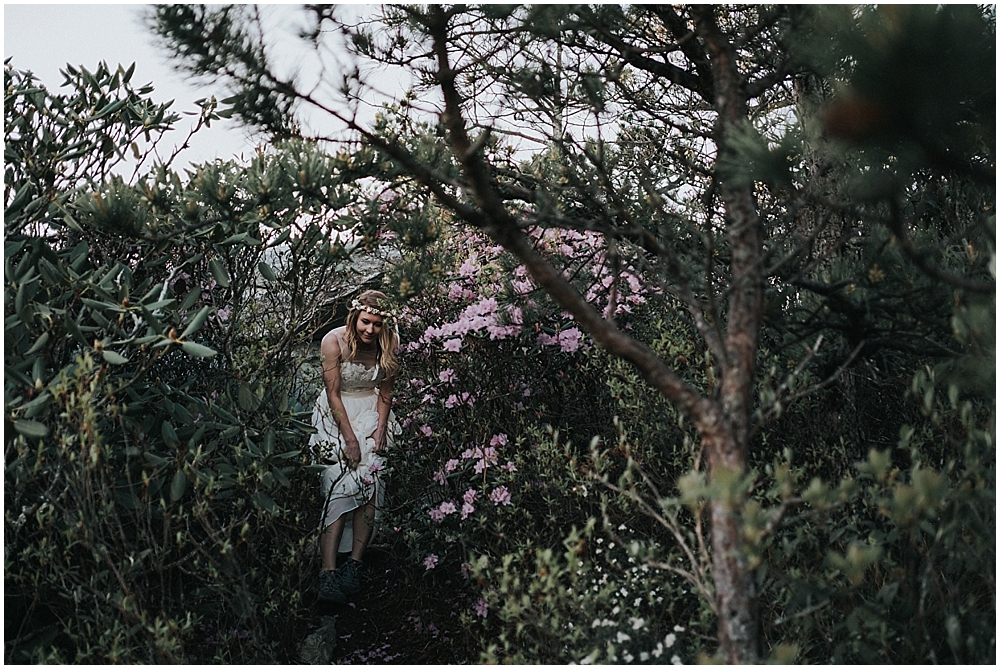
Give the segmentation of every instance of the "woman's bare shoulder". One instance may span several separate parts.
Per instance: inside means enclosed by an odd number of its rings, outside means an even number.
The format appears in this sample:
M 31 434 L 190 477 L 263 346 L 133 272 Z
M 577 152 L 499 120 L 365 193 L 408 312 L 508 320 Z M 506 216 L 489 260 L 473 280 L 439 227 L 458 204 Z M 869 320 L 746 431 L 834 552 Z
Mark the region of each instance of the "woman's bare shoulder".
M 321 339 L 321 353 L 326 357 L 339 357 L 343 346 L 343 338 L 344 326 L 330 331 Z

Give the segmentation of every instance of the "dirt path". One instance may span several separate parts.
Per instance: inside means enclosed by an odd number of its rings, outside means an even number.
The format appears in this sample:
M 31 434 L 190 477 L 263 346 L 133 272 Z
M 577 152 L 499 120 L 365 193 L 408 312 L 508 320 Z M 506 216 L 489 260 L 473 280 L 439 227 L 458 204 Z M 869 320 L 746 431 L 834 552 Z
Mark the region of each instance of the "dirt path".
M 424 574 L 424 582 L 415 584 L 388 547 L 372 546 L 367 553 L 361 593 L 344 605 L 315 602 L 312 607 L 314 614 L 303 636 L 313 635 L 312 644 L 315 652 L 316 643 L 323 645 L 333 664 L 466 664 L 479 662 L 479 643 L 463 631 L 459 621 L 459 611 L 472 607 L 468 595 L 464 595 L 460 577 L 442 572 Z M 316 662 L 315 655 L 301 659 Z M 336 645 L 329 653 L 329 644 Z

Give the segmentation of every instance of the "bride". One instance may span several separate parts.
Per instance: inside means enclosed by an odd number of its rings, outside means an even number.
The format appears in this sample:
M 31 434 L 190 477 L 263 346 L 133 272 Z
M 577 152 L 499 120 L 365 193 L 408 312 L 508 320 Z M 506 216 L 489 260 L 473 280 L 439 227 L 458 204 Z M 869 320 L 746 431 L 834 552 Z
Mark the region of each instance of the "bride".
M 322 488 L 325 500 L 323 527 L 320 542 L 322 561 L 319 584 L 319 600 L 342 603 L 360 590 L 360 575 L 364 554 L 372 535 L 374 522 L 383 499 L 384 487 L 381 475 L 385 462 L 381 453 L 400 430 L 391 409 L 392 392 L 398 365 L 396 358 L 398 342 L 387 323 L 392 317 L 387 296 L 379 291 L 369 290 L 362 293 L 352 302 L 345 326 L 331 331 L 322 339 L 321 350 L 324 389 L 316 399 L 311 424 L 317 429 L 308 443 L 318 446 L 326 468 L 322 475 Z M 338 569 L 336 562 L 338 552 L 352 554 Z

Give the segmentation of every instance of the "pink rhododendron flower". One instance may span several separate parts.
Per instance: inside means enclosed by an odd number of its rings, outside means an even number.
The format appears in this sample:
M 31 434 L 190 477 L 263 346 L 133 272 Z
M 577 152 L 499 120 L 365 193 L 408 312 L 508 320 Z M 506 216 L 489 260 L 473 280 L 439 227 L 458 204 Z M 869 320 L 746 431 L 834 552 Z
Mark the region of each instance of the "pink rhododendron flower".
M 477 491 L 473 489 L 468 489 L 463 495 L 463 500 L 467 503 L 471 503 L 475 500 L 477 495 Z
M 453 283 L 450 288 L 448 295 L 448 298 L 453 301 L 466 301 L 476 296 L 474 292 L 457 283 Z
M 464 451 L 461 456 L 464 459 L 468 459 L 479 458 L 474 467 L 476 474 L 480 474 L 491 465 L 497 464 L 497 456 L 495 447 L 485 447 L 487 448 L 477 447 Z
M 504 433 L 499 434 L 492 435 L 490 442 L 490 446 L 494 447 L 499 446 L 505 446 L 508 442 L 508 436 Z
M 472 278 L 477 274 L 479 269 L 478 260 L 478 253 L 473 252 L 460 267 L 458 271 L 459 275 L 465 278 Z
M 454 502 L 450 501 L 446 501 L 441 503 L 439 509 L 443 515 L 448 515 L 457 512 L 457 508 Z
M 449 459 L 445 465 L 445 472 L 449 473 L 455 470 L 460 463 L 460 461 L 456 459 Z
M 443 346 L 443 350 L 451 352 L 458 352 L 461 350 L 462 342 L 462 338 L 452 338 L 445 342 Z
M 434 569 L 437 565 L 439 559 L 437 555 L 432 553 L 426 556 L 423 562 L 426 570 Z
M 511 496 L 506 486 L 499 486 L 490 493 L 490 498 L 493 502 L 495 506 L 502 505 L 511 505 Z
M 518 470 L 512 461 L 508 461 L 505 465 L 501 466 L 501 470 L 502 469 L 508 472 L 514 472 Z
M 431 519 L 438 522 L 442 520 L 445 514 L 440 511 L 440 510 L 436 508 L 430 510 L 429 513 Z
M 578 328 L 574 327 L 567 330 L 560 332 L 557 338 L 563 352 L 571 353 L 579 349 L 582 337 L 581 331 Z
M 476 614 L 481 617 L 486 618 L 488 613 L 488 607 L 484 600 L 480 599 L 475 603 L 473 608 Z
M 429 425 L 425 424 L 418 428 L 422 434 L 426 437 L 430 437 L 432 434 L 432 429 Z
M 464 520 L 471 514 L 474 513 L 475 509 L 474 505 L 468 502 L 464 502 L 462 507 L 461 514 L 461 519 Z
M 459 399 L 453 394 L 446 399 L 445 404 L 445 408 L 453 408 L 459 404 Z
M 451 367 L 439 373 L 439 378 L 442 383 L 451 383 L 455 380 L 456 376 L 455 371 Z
M 433 480 L 440 485 L 445 485 L 446 480 L 445 473 L 440 471 L 435 471 L 433 475 Z
M 574 327 L 559 332 L 554 336 L 543 333 L 539 334 L 537 340 L 540 345 L 544 346 L 555 345 L 559 345 L 562 351 L 568 353 L 572 353 L 579 349 L 582 341 L 582 333 L 578 328 Z

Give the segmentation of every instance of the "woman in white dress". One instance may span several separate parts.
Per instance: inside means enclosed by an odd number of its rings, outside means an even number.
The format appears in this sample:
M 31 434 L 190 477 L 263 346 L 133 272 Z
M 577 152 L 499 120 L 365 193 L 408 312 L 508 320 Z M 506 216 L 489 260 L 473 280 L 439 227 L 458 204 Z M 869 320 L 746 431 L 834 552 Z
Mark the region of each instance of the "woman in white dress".
M 391 409 L 392 392 L 398 365 L 396 354 L 398 342 L 387 322 L 392 316 L 386 295 L 378 291 L 369 290 L 362 293 L 352 302 L 345 326 L 331 331 L 322 340 L 321 349 L 324 388 L 315 403 L 311 421 L 317 432 L 310 437 L 310 444 L 318 446 L 324 464 L 328 465 L 322 476 L 322 488 L 325 500 L 323 526 L 320 542 L 322 561 L 319 585 L 319 599 L 341 603 L 359 591 L 362 562 L 384 494 L 383 474 L 385 463 L 381 452 L 393 442 L 400 429 Z M 339 568 L 336 563 L 338 552 L 352 554 Z

